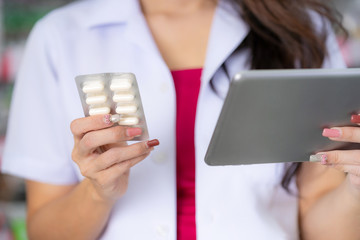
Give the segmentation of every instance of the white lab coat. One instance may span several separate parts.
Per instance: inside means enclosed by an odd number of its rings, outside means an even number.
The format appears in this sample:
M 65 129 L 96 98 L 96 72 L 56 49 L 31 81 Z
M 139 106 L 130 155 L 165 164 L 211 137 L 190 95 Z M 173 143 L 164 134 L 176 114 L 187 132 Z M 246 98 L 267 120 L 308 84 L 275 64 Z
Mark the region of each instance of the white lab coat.
M 131 72 L 136 73 L 151 138 L 158 138 L 161 143 L 149 157 L 132 169 L 127 193 L 116 205 L 110 218 L 108 226 L 101 239 L 148 239 L 176 239 L 175 124 L 175 93 L 172 77 L 153 40 L 137 2 L 133 0 L 88 0 L 75 3 L 54 11 L 37 23 L 29 39 L 15 89 L 4 156 L 3 171 L 29 179 L 54 184 L 71 184 L 79 182 L 82 178 L 77 166 L 71 160 L 73 141 L 69 126 L 73 119 L 84 117 L 74 79 L 75 75 L 105 72 Z M 198 103 L 195 132 L 196 158 L 196 222 L 198 240 L 239 239 L 298 239 L 297 198 L 286 193 L 279 185 L 283 171 L 283 164 L 272 164 L 248 166 L 210 167 L 204 163 L 204 156 L 222 106 L 229 83 L 223 72 L 217 70 L 227 58 L 227 66 L 231 75 L 248 68 L 246 51 L 229 58 L 233 51 L 242 41 L 248 33 L 248 26 L 225 4 L 217 8 L 211 31 L 206 61 L 203 69 L 202 82 Z M 345 67 L 332 34 L 328 39 L 331 55 L 325 64 L 329 67 Z M 213 76 L 218 95 L 210 88 L 209 81 Z

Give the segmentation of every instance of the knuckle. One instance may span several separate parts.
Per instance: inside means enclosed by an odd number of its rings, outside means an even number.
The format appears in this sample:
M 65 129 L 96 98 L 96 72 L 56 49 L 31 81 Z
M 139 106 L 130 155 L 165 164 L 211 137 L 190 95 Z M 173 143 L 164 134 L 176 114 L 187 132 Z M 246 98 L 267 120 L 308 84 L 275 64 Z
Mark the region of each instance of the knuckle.
M 73 120 L 70 124 L 70 129 L 73 135 L 77 135 L 78 133 L 78 121 L 80 120 L 77 119 Z
M 138 147 L 136 149 L 136 154 L 139 155 L 144 155 L 146 152 L 147 154 L 148 148 L 145 141 L 145 143 L 144 143 L 139 143 Z
M 144 148 L 140 145 L 136 148 L 135 149 L 134 154 L 135 152 L 136 156 L 140 156 L 144 154 L 144 152 L 143 154 Z
M 128 149 L 132 152 L 131 153 L 132 158 L 136 158 L 139 157 L 144 154 L 143 149 L 141 145 L 136 145 L 132 148 L 130 148 Z
M 360 139 L 360 128 L 350 127 L 348 128 L 344 128 L 343 132 L 345 139 L 346 139 L 353 142 L 358 142 Z
M 337 164 L 341 163 L 341 159 L 339 151 L 335 151 L 333 152 L 331 157 L 332 157 L 334 163 Z
M 81 165 L 79 166 L 81 174 L 85 177 L 90 177 L 90 170 L 88 166 Z
M 115 127 L 113 128 L 112 129 L 112 133 L 115 140 L 118 141 L 123 140 L 124 136 L 123 131 L 121 127 Z
M 356 138 L 356 134 L 354 130 L 355 129 L 346 129 L 346 131 L 345 135 L 348 140 L 354 140 Z
M 124 128 L 119 126 L 117 127 L 111 128 L 113 129 L 112 134 L 113 132 L 113 136 L 115 140 L 120 141 L 124 140 L 125 138 Z
M 78 163 L 78 157 L 77 150 L 74 148 L 71 153 L 71 157 L 72 159 L 75 163 Z
M 355 128 L 354 131 L 350 131 L 352 132 L 352 139 L 356 142 L 358 142 L 360 139 L 360 129 L 359 128 Z
M 87 134 L 82 138 L 81 142 L 82 140 L 82 144 L 87 148 L 90 148 L 94 147 L 94 140 L 91 134 Z

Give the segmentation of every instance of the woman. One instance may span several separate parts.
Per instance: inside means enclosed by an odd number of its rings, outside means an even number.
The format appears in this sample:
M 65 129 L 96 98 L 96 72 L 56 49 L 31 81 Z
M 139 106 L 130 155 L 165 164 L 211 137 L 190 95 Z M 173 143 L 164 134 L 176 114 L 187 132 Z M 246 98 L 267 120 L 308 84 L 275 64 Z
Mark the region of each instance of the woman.
M 209 167 L 202 161 L 228 87 L 230 77 L 241 69 L 286 68 L 344 67 L 334 36 L 325 23 L 333 18 L 330 11 L 316 0 L 282 1 L 217 1 L 201 0 L 193 1 L 139 0 L 96 0 L 79 2 L 55 11 L 39 22 L 31 34 L 15 91 L 4 161 L 3 171 L 27 178 L 28 230 L 30 239 L 196 239 L 261 239 L 309 239 L 360 239 L 360 186 L 358 150 L 325 153 L 322 164 L 336 167 L 339 171 L 314 163 L 291 167 L 284 177 L 283 164 L 274 164 L 234 167 Z M 81 106 L 73 79 L 76 75 L 100 72 L 122 72 L 135 72 L 139 83 L 150 135 L 159 139 L 161 144 L 156 140 L 127 145 L 126 141 L 142 131 L 136 128 L 113 127 L 108 115 L 83 118 Z M 331 140 L 360 142 L 358 128 L 341 128 L 324 132 L 325 136 L 336 136 Z M 106 146 L 104 153 L 93 151 L 100 146 Z M 299 194 L 290 194 L 291 189 Z M 279 185 L 283 179 L 284 187 Z

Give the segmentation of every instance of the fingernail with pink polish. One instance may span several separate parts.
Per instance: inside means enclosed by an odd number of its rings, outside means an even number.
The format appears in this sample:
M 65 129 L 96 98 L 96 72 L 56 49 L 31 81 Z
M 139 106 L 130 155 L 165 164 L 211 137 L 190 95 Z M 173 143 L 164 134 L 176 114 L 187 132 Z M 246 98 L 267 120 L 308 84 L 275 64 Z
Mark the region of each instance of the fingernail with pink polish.
M 341 136 L 341 131 L 338 129 L 331 129 L 325 128 L 323 131 L 322 135 L 325 137 L 334 138 L 340 138 Z
M 111 125 L 112 124 L 111 119 L 111 115 L 110 114 L 106 114 L 105 116 L 104 114 L 103 121 L 106 125 Z
M 154 147 L 159 145 L 159 143 L 160 145 L 159 140 L 155 139 L 153 140 L 151 140 L 146 143 L 148 148 Z
M 142 134 L 142 129 L 140 128 L 127 128 L 126 130 L 126 134 L 128 137 L 132 137 L 139 136 Z
M 312 155 L 310 156 L 310 160 L 308 161 L 313 162 L 319 162 L 324 165 L 327 164 L 327 155 L 325 154 L 315 154 L 317 155 Z

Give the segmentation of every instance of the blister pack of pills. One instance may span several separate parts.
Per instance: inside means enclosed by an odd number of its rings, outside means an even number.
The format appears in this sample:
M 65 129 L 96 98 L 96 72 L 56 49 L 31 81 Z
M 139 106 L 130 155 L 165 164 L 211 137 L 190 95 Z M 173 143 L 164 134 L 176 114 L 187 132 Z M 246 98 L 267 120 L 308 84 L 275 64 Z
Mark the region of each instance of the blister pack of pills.
M 147 126 L 144 113 L 139 91 L 135 75 L 131 73 L 102 73 L 100 74 L 82 75 L 75 78 L 85 116 L 89 116 L 103 114 L 112 114 L 111 121 L 115 122 L 122 126 L 134 127 L 138 127 L 142 128 L 142 135 L 131 139 L 135 141 L 141 140 L 145 140 L 149 138 L 148 133 Z

